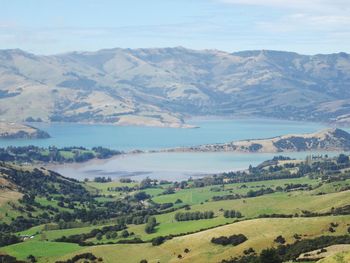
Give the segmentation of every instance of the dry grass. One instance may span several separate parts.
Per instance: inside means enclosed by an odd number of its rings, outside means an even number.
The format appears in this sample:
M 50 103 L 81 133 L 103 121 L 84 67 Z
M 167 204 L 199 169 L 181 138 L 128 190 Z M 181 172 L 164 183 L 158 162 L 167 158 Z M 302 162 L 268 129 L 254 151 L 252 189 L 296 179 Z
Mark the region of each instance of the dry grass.
M 0 190 L 0 207 L 6 204 L 11 201 L 16 201 L 22 197 L 22 194 L 16 191 L 10 190 Z
M 8 181 L 4 175 L 0 173 L 0 207 L 1 207 L 11 201 L 15 201 L 22 197 L 22 194 L 17 191 L 17 187 L 15 185 Z M 1 214 L 0 217 L 1 219 Z
M 245 221 L 216 228 L 185 236 L 174 238 L 159 246 L 154 247 L 150 244 L 107 245 L 101 246 L 96 246 L 83 249 L 78 253 L 91 252 L 104 259 L 105 263 L 114 262 L 118 259 L 122 262 L 138 262 L 142 259 L 147 259 L 149 263 L 158 262 L 189 262 L 194 263 L 198 262 L 203 263 L 216 262 L 235 256 L 241 255 L 246 248 L 253 247 L 257 252 L 264 248 L 276 245 L 273 240 L 279 235 L 283 235 L 288 242 L 294 242 L 293 234 L 301 234 L 306 238 L 311 238 L 327 234 L 332 235 L 340 235 L 346 232 L 347 223 L 350 218 L 349 216 L 306 218 L 264 219 L 257 219 Z M 246 235 L 249 240 L 236 247 L 215 245 L 210 242 L 211 238 L 223 235 L 226 236 L 241 233 Z M 329 233 L 328 229 L 330 222 L 337 222 L 339 225 L 335 234 Z M 184 253 L 185 248 L 191 249 L 189 253 Z M 67 259 L 75 254 L 70 254 L 63 258 Z M 183 257 L 180 261 L 177 257 L 180 253 Z
M 343 244 L 339 245 L 334 245 L 327 247 L 323 248 L 327 251 L 321 253 L 320 249 L 308 252 L 309 253 L 304 253 L 299 256 L 299 260 L 301 261 L 310 259 L 315 260 L 321 259 L 332 256 L 338 253 L 346 252 L 350 251 L 350 245 L 348 244 Z
M 333 255 L 320 260 L 316 263 L 349 263 L 350 261 L 350 252 L 341 252 Z

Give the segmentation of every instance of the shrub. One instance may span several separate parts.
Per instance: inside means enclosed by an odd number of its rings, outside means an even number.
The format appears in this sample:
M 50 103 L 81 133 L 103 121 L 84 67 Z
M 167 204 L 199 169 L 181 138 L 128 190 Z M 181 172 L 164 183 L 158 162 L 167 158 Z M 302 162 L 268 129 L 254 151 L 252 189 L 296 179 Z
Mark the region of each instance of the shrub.
M 145 232 L 148 234 L 153 233 L 155 229 L 156 224 L 157 226 L 156 218 L 154 217 L 149 217 L 147 221 L 147 223 L 145 227 Z
M 157 237 L 152 240 L 152 245 L 154 246 L 158 246 L 165 242 L 166 238 L 161 236 Z
M 280 235 L 278 236 L 274 239 L 274 242 L 281 244 L 284 244 L 286 241 L 284 237 Z
M 93 261 L 97 260 L 97 258 L 96 256 L 91 253 L 88 252 L 88 253 L 79 254 L 70 259 L 69 259 L 66 261 L 56 261 L 56 263 L 71 263 L 80 262 L 80 261 L 85 259 L 86 260 Z M 98 261 L 103 261 L 101 260 L 103 259 L 99 260 L 100 259 L 99 257 Z
M 225 246 L 230 244 L 234 246 L 236 246 L 246 241 L 247 239 L 247 237 L 246 236 L 242 234 L 237 234 L 239 235 L 232 235 L 228 237 L 224 236 L 221 236 L 216 238 L 212 238 L 211 242 L 215 244 L 219 244 Z

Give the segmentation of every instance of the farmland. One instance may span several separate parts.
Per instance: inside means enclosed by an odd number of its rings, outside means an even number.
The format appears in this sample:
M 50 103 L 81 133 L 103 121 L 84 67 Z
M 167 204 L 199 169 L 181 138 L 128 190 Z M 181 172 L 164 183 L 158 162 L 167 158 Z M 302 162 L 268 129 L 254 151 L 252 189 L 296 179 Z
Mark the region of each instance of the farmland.
M 115 257 L 122 262 L 139 262 L 144 259 L 148 262 L 217 262 L 224 260 L 237 260 L 243 256 L 257 257 L 268 248 L 278 249 L 281 244 L 285 245 L 290 244 L 294 254 L 287 254 L 283 257 L 293 260 L 303 252 L 296 244 L 301 241 L 310 243 L 310 249 L 315 247 L 313 239 L 330 237 L 322 242 L 327 246 L 349 241 L 345 237 L 349 235 L 350 209 L 350 179 L 345 165 L 337 163 L 337 158 L 323 158 L 308 164 L 292 160 L 280 162 L 270 161 L 261 166 L 250 168 L 249 174 L 245 172 L 230 173 L 212 177 L 195 179 L 181 182 L 156 181 L 148 178 L 139 183 L 131 180 L 113 181 L 102 178 L 86 182 L 71 181 L 49 171 L 4 164 L 4 170 L 9 170 L 26 172 L 26 176 L 34 176 L 31 183 L 42 182 L 47 187 L 32 189 L 29 193 L 20 184 L 13 191 L 18 193 L 18 198 L 12 198 L 2 203 L 0 208 L 6 215 L 2 220 L 5 229 L 18 229 L 10 233 L 20 238 L 29 237 L 25 241 L 7 245 L 0 248 L 0 252 L 25 261 L 30 254 L 39 262 L 54 262 L 58 260 L 67 260 L 79 254 L 91 253 L 105 262 L 115 262 Z M 243 235 L 247 241 L 235 246 L 224 246 L 211 243 L 213 237 Z M 29 227 L 25 228 L 12 224 L 22 217 Z M 35 219 L 46 213 L 45 220 Z M 326 260 L 333 260 L 334 255 L 327 256 Z M 65 189 L 71 189 L 69 195 L 65 195 Z M 90 208 L 98 212 L 88 212 Z M 324 167 L 331 167 L 332 171 L 328 170 Z M 339 166 L 339 172 L 333 172 Z

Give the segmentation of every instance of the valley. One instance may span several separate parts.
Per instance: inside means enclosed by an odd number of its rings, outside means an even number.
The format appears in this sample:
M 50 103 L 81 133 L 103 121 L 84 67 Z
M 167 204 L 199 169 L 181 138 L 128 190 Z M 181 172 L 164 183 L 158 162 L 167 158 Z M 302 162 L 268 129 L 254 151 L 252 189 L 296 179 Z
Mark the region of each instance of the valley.
M 96 0 L 24 1 L 1 1 L 0 16 L 0 263 L 350 263 L 350 0 L 289 1 L 285 0 L 176 0 L 128 1 Z
M 7 186 L 0 191 L 11 191 L 19 195 L 2 195 L 6 198 L 1 203 L 1 231 L 22 238 L 28 236 L 28 240 L 22 241 L 14 239 L 15 244 L 0 247 L 0 252 L 7 253 L 25 261 L 30 254 L 40 262 L 50 262 L 63 261 L 78 255 L 89 253 L 105 262 L 114 262 L 116 256 L 123 262 L 140 262 L 144 259 L 150 262 L 225 262 L 245 262 L 245 258 L 258 258 L 261 252 L 269 248 L 280 249 L 275 238 L 282 234 L 284 240 L 281 244 L 293 244 L 286 254 L 279 255 L 284 259 L 295 259 L 302 253 L 336 244 L 350 243 L 348 236 L 349 226 L 350 176 L 350 164 L 348 155 L 340 155 L 335 157 L 316 156 L 305 160 L 294 160 L 287 157 L 276 157 L 246 171 L 229 172 L 212 176 L 175 182 L 147 178 L 139 182 L 126 178 L 114 181 L 104 177 L 98 177 L 84 182 L 66 178 L 42 168 L 5 163 L 1 164 L 1 177 Z M 213 237 L 233 235 L 243 234 L 247 239 L 243 244 L 228 247 L 210 243 Z M 192 219 L 176 220 L 181 214 L 191 216 Z M 298 242 L 306 242 L 310 248 L 298 246 Z M 150 230 L 146 230 L 152 219 L 155 223 Z M 203 218 L 207 213 L 209 218 Z M 251 247 L 253 252 L 247 252 Z

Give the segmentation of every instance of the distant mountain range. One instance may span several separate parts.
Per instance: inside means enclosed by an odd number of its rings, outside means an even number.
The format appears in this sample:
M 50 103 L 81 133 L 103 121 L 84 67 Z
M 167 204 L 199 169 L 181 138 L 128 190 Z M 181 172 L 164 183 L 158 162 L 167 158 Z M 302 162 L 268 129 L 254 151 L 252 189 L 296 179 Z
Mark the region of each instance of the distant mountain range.
M 172 48 L 138 49 L 111 49 L 92 52 L 74 52 L 57 55 L 44 56 L 31 54 L 20 50 L 0 50 L 0 121 L 61 121 L 147 125 L 179 127 L 183 125 L 183 119 L 188 116 L 214 115 L 225 116 L 243 116 L 266 117 L 295 120 L 321 121 L 341 123 L 350 123 L 350 55 L 345 53 L 311 56 L 288 52 L 262 50 L 231 53 L 215 50 L 192 50 L 178 47 Z
M 264 139 L 255 139 L 238 141 L 219 144 L 209 144 L 190 147 L 182 147 L 162 150 L 168 152 L 238 152 L 261 153 L 293 152 L 306 151 L 350 151 L 350 134 L 342 129 L 334 128 L 330 128 L 315 133 L 303 134 L 295 134 L 285 135 Z

